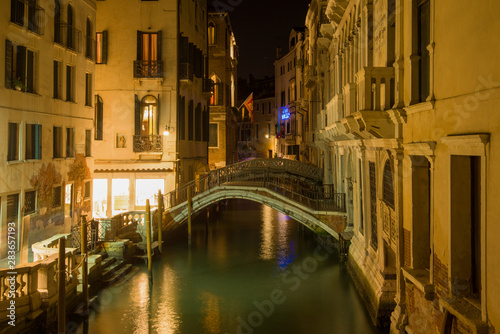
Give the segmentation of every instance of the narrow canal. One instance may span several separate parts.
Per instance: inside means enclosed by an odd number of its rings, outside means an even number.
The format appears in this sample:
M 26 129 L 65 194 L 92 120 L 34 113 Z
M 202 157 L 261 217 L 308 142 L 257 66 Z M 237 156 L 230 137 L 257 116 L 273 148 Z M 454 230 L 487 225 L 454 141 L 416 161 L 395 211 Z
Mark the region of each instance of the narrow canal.
M 191 334 L 248 333 L 339 333 L 385 333 L 372 326 L 367 312 L 343 264 L 339 262 L 337 250 L 320 245 L 309 231 L 290 218 L 266 206 L 243 200 L 231 200 L 225 209 L 216 217 L 211 217 L 207 226 L 205 214 L 198 216 L 194 221 L 191 247 L 187 247 L 187 232 L 181 230 L 169 238 L 162 259 L 154 263 L 154 284 L 150 290 L 146 266 L 141 266 L 138 272 L 127 280 L 101 293 L 99 312 L 92 312 L 87 333 L 186 333 Z

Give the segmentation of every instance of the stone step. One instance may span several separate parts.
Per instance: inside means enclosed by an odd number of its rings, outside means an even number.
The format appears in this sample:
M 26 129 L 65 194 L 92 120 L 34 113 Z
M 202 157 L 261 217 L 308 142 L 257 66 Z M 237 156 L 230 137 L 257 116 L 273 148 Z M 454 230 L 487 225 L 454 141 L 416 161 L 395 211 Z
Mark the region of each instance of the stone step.
M 126 264 L 126 263 L 122 261 L 119 261 L 114 263 L 105 269 L 102 270 L 102 272 L 101 276 L 103 280 L 104 281 L 105 281 L 112 277 L 115 273 L 122 269 Z
M 114 283 L 124 276 L 128 273 L 132 271 L 133 267 L 131 264 L 125 264 L 119 269 L 113 272 L 111 276 L 105 279 L 103 279 L 103 283 L 106 285 L 110 285 Z
M 101 270 L 103 270 L 103 271 L 112 265 L 116 262 L 116 258 L 112 257 L 107 257 L 107 258 L 102 260 L 101 263 Z

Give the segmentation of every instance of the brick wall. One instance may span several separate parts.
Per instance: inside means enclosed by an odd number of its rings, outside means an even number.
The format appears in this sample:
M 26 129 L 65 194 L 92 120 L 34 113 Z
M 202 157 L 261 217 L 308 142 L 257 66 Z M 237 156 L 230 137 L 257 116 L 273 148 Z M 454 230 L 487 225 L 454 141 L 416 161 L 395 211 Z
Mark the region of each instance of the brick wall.
M 440 333 L 441 324 L 443 319 L 443 314 L 439 309 L 439 303 L 437 298 L 431 301 L 425 299 L 424 293 L 417 288 L 410 282 L 406 282 L 406 302 L 408 318 L 408 324 L 415 334 L 427 334 Z
M 446 265 L 442 263 L 438 257 L 434 253 L 434 283 L 436 287 L 436 291 L 439 296 L 446 297 L 449 295 L 448 280 L 448 269 Z

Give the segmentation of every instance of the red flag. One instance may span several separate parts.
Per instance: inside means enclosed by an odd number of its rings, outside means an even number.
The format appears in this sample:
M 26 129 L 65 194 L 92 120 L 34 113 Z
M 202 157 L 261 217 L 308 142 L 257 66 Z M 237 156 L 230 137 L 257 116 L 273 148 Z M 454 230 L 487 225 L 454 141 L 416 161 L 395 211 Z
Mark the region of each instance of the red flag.
M 253 91 L 248 98 L 243 102 L 243 104 L 247 110 L 248 110 L 252 125 L 254 122 L 254 117 L 253 100 Z

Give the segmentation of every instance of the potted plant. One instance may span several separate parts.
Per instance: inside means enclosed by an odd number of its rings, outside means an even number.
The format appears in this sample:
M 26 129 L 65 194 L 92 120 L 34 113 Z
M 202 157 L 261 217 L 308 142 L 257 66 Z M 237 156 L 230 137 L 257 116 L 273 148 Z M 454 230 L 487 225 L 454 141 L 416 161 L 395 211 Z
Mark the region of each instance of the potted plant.
M 24 91 L 25 87 L 23 82 L 22 82 L 20 77 L 13 79 L 12 83 L 12 87 L 16 90 L 20 91 Z

